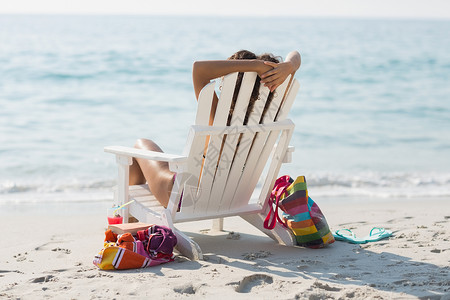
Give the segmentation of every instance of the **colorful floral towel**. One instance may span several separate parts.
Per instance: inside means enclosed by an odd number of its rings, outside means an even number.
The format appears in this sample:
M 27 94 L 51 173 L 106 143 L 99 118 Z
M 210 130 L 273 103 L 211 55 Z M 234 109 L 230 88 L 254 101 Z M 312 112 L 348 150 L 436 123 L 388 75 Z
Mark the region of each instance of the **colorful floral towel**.
M 109 229 L 105 232 L 105 238 L 104 247 L 95 257 L 93 263 L 99 268 L 104 270 L 142 268 L 153 266 L 168 262 L 173 261 L 173 249 L 177 242 L 177 240 L 171 229 L 163 226 L 153 225 L 147 229 L 137 232 L 137 236 L 135 237 L 129 233 L 118 235 L 114 233 Z

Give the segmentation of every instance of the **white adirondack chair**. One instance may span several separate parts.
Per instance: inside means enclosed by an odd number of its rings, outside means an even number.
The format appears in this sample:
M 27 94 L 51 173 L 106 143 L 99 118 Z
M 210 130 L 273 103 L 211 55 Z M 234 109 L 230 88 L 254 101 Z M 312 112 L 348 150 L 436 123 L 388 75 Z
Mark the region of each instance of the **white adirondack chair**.
M 262 113 L 270 90 L 261 84 L 259 96 L 245 126 L 243 122 L 257 74 L 249 71 L 244 75 L 233 113 L 230 126 L 226 126 L 238 73 L 233 73 L 224 77 L 213 126 L 208 126 L 215 85 L 214 81 L 204 87 L 199 96 L 197 114 L 195 122 L 190 128 L 186 145 L 182 156 L 118 146 L 105 147 L 105 152 L 115 153 L 118 166 L 118 185 L 115 197 L 116 204 L 122 204 L 135 199 L 127 208 L 124 218 L 127 222 L 129 213 L 142 222 L 163 225 L 171 228 L 177 237 L 177 250 L 191 259 L 202 259 L 202 253 L 198 244 L 174 227 L 174 223 L 200 220 L 205 219 L 220 220 L 215 226 L 222 226 L 222 218 L 230 216 L 240 216 L 276 241 L 286 245 L 294 245 L 294 240 L 289 230 L 278 224 L 273 230 L 267 230 L 262 226 L 269 208 L 268 199 L 282 163 L 290 161 L 293 148 L 288 146 L 294 127 L 293 121 L 286 119 L 300 86 L 295 78 L 291 82 L 289 77 L 277 90 L 263 117 Z M 169 169 L 177 174 L 167 208 L 162 207 L 150 192 L 147 185 L 128 186 L 129 167 L 132 163 L 132 157 L 169 162 Z M 256 187 L 259 191 L 259 198 L 250 199 Z M 179 210 L 179 202 L 182 194 L 182 202 Z M 209 140 L 205 151 L 208 136 Z

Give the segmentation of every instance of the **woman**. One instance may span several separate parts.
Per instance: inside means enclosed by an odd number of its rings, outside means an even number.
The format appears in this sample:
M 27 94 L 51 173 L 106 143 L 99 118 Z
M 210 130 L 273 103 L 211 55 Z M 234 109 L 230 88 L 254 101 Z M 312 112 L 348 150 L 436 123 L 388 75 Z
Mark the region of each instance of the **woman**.
M 260 83 L 265 85 L 272 93 L 291 74 L 293 75 L 300 66 L 301 62 L 300 54 L 296 51 L 290 52 L 284 62 L 280 62 L 272 54 L 265 54 L 258 56 L 251 52 L 246 50 L 241 50 L 232 55 L 228 60 L 206 61 L 198 61 L 194 62 L 192 72 L 194 89 L 197 100 L 202 89 L 214 79 L 236 72 L 257 72 L 259 76 L 255 84 L 254 92 L 258 98 L 257 92 Z M 159 202 L 165 207 L 167 207 L 174 181 L 174 177 L 175 173 L 171 172 L 167 162 L 163 162 L 133 158 L 133 163 L 130 167 L 130 177 L 129 184 L 132 185 L 148 183 L 150 190 Z M 134 148 L 144 149 L 154 151 L 163 152 L 159 146 L 151 140 L 145 139 L 138 139 Z M 214 117 L 215 111 L 217 107 L 218 99 L 214 94 L 213 107 L 210 118 L 210 125 Z

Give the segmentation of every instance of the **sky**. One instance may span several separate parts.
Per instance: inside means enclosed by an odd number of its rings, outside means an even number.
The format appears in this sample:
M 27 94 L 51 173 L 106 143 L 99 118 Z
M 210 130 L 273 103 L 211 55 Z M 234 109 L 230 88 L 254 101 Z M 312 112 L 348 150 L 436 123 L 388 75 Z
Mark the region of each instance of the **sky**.
M 450 19 L 450 0 L 258 0 L 222 0 L 216 1 L 204 0 L 78 0 L 3 0 L 0 6 L 0 14 L 115 14 L 182 15 L 230 15 L 243 16 L 247 15 L 256 16 L 295 16 L 328 17 L 382 18 L 433 19 Z

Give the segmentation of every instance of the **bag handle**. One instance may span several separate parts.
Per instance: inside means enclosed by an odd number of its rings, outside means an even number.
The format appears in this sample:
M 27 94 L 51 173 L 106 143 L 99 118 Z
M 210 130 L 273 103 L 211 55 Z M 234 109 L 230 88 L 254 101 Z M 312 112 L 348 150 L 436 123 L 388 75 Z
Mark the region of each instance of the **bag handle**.
M 275 226 L 277 220 L 282 226 L 287 227 L 283 220 L 279 216 L 278 212 L 279 206 L 279 202 L 282 196 L 288 193 L 287 189 L 290 185 L 292 180 L 290 176 L 286 175 L 282 176 L 276 180 L 275 184 L 270 196 L 269 201 L 269 212 L 265 219 L 263 224 L 264 228 L 272 230 Z M 273 207 L 273 203 L 275 199 L 275 210 Z M 271 218 L 272 213 L 273 217 Z

